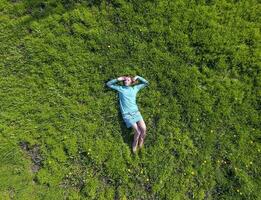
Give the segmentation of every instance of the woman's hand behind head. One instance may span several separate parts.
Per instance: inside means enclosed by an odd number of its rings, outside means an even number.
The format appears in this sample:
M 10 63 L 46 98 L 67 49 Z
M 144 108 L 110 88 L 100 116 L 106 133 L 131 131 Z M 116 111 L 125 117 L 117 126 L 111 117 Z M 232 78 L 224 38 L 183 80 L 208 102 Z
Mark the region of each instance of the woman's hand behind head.
M 120 81 L 124 81 L 126 79 L 124 78 L 126 77 L 122 76 L 117 79 Z
M 134 84 L 138 83 L 138 80 L 134 77 L 130 78 L 132 79 L 132 84 Z

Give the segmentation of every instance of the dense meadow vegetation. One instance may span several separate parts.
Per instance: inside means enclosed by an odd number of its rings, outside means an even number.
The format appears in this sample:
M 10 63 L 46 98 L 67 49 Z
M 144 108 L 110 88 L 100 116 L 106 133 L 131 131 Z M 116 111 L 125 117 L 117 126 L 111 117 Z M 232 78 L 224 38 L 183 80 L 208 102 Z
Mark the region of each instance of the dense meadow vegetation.
M 261 131 L 260 123 L 261 87 L 260 65 L 261 51 L 260 22 L 261 4 L 256 0 L 118 0 L 1 0 L 0 5 L 0 57 L 0 199 L 35 200 L 41 199 L 52 200 L 66 199 L 71 200 L 83 199 L 116 200 L 185 200 L 189 199 L 202 200 L 260 200 L 261 175 L 260 171 Z M 106 82 L 123 74 L 140 75 L 150 82 L 149 86 L 139 91 L 137 98 L 137 103 L 147 126 L 147 136 L 145 140 L 144 148 L 133 154 L 131 148 L 134 133 L 132 129 L 127 129 L 119 109 L 117 92 L 107 87 Z

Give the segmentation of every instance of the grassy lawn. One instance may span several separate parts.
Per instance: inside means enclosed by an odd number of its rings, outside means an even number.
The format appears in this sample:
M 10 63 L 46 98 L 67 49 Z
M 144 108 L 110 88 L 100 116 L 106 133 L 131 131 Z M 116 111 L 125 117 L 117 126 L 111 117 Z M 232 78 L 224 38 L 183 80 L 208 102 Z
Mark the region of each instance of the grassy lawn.
M 261 102 L 261 83 L 260 66 L 261 48 L 260 20 L 261 4 L 256 0 L 219 0 L 193 0 L 133 0 L 129 1 L 119 0 L 76 0 L 1 0 L 0 5 L 0 193 L 0 200 L 43 200 L 80 200 L 84 199 L 103 200 L 253 200 L 260 198 L 261 172 L 260 168 L 261 134 L 260 106 Z M 127 129 L 120 112 L 117 92 L 107 87 L 106 82 L 125 74 L 140 75 L 150 82 L 149 86 L 138 92 L 137 103 L 147 127 L 147 135 L 143 148 L 133 155 L 131 148 L 134 134 L 133 129 Z

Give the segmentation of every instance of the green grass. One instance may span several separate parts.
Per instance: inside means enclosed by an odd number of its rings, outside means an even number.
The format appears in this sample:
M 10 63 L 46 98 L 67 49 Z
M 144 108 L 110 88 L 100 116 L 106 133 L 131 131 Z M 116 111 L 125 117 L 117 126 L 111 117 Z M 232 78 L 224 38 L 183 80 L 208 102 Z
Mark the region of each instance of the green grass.
M 230 0 L 214 1 L 159 0 L 141 1 L 137 0 L 131 1 L 116 0 L 110 1 L 55 0 L 12 1 L 2 0 L 0 4 L 0 57 L 0 199 L 102 199 L 106 200 L 113 199 L 154 199 L 181 200 L 185 199 L 208 200 L 258 199 L 260 195 L 260 105 L 261 87 L 260 64 L 260 4 L 255 0 L 234 1 Z M 117 93 L 106 86 L 106 82 L 123 74 L 140 75 L 151 83 L 139 92 L 137 98 L 138 106 L 147 126 L 147 135 L 143 149 L 135 155 L 130 151 L 133 138 L 133 130 L 127 129 L 120 113 Z M 21 147 L 21 141 L 28 145 L 26 150 Z M 32 170 L 33 165 L 39 165 L 39 170 Z M 39 152 L 33 150 L 39 145 Z

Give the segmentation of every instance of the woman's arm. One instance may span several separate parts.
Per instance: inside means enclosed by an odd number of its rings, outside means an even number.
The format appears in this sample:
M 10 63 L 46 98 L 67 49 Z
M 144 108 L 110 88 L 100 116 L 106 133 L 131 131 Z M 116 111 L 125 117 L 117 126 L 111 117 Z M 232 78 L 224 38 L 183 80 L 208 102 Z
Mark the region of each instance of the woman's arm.
M 138 91 L 143 88 L 147 86 L 149 83 L 147 80 L 142 77 L 137 75 L 137 76 L 134 77 L 134 81 L 137 79 L 141 81 L 143 83 L 134 86 Z
M 123 80 L 123 77 L 119 77 L 114 79 L 113 79 L 107 82 L 106 85 L 112 89 L 114 89 L 118 91 L 120 91 L 121 87 L 121 86 L 114 83 L 118 83 L 116 82 Z

